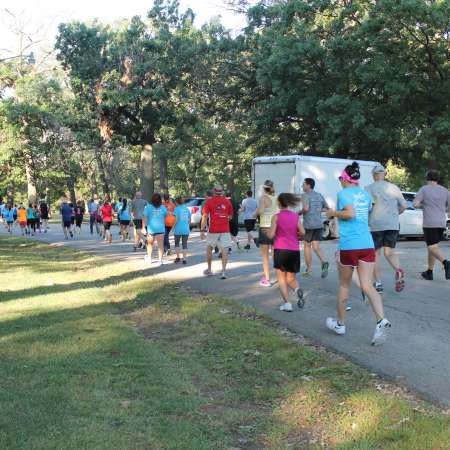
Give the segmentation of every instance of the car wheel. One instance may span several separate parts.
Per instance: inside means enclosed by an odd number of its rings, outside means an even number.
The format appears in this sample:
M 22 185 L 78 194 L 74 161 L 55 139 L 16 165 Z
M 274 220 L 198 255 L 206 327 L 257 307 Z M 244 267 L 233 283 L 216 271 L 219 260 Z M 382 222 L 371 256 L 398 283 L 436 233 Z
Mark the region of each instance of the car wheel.
M 331 232 L 330 227 L 328 222 L 326 222 L 323 224 L 322 233 L 322 239 L 327 240 L 331 238 Z

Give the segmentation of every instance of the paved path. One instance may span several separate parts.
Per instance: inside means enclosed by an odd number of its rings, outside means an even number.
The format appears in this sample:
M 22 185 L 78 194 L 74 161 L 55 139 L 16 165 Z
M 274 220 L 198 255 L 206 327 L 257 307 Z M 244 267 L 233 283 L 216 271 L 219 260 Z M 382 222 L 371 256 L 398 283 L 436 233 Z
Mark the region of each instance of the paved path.
M 217 277 L 206 278 L 201 275 L 204 268 L 204 246 L 197 233 L 193 233 L 190 245 L 193 254 L 187 266 L 180 267 L 171 262 L 160 268 L 155 268 L 155 273 L 171 279 L 185 283 L 203 293 L 218 294 L 255 308 L 286 326 L 342 354 L 370 370 L 395 380 L 415 390 L 427 398 L 450 408 L 450 281 L 446 281 L 440 268 L 435 271 L 435 281 L 431 282 L 420 279 L 419 272 L 424 269 L 426 255 L 424 243 L 419 241 L 404 241 L 399 243 L 398 251 L 407 273 L 407 287 L 403 293 L 397 295 L 393 288 L 392 272 L 384 264 L 383 269 L 385 285 L 385 312 L 393 326 L 390 340 L 382 347 L 371 347 L 370 342 L 374 329 L 374 319 L 368 304 L 361 301 L 360 292 L 355 288 L 352 292 L 352 311 L 348 312 L 346 336 L 336 336 L 325 328 L 325 317 L 335 315 L 336 271 L 333 264 L 327 279 L 321 280 L 317 265 L 314 275 L 302 282 L 307 298 L 305 309 L 289 314 L 278 311 L 280 299 L 277 287 L 261 288 L 258 284 L 261 268 L 260 258 L 256 249 L 242 252 L 233 252 L 230 261 L 227 280 L 221 280 Z M 91 237 L 86 228 L 73 240 L 65 241 L 59 226 L 53 225 L 50 233 L 38 235 L 37 239 L 52 243 L 59 243 L 119 260 L 126 260 L 136 265 L 136 270 L 144 267 L 143 252 L 132 253 L 130 243 L 115 242 L 111 245 L 101 243 L 96 237 Z M 323 249 L 331 262 L 333 260 L 336 242 L 323 242 Z M 450 242 L 446 242 L 441 245 L 450 258 Z M 212 268 L 220 269 L 218 260 Z M 117 239 L 117 228 L 113 232 Z M 3 228 L 0 233 L 5 234 Z

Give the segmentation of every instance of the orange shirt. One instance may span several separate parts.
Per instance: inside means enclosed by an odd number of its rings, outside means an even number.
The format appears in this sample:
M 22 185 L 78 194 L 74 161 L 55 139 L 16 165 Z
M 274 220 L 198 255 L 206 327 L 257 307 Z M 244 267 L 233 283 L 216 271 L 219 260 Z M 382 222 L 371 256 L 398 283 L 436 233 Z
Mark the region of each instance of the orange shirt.
M 164 222 L 165 226 L 172 227 L 173 227 L 174 224 L 176 219 L 175 218 L 174 214 L 175 204 L 170 201 L 166 202 L 163 202 L 163 204 L 166 208 L 167 210 L 167 214 Z
M 27 214 L 26 209 L 18 209 L 17 214 L 18 214 L 18 218 L 19 222 L 27 222 Z

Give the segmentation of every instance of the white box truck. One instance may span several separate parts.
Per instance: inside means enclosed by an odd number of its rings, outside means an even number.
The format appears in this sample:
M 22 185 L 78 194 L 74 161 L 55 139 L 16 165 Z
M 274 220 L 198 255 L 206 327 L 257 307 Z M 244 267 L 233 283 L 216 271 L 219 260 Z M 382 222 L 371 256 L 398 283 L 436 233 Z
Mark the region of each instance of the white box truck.
M 280 156 L 258 157 L 253 159 L 252 164 L 252 186 L 254 194 L 257 197 L 261 185 L 263 185 L 265 180 L 269 179 L 273 181 L 275 186 L 276 194 L 283 192 L 289 192 L 298 194 L 302 194 L 302 184 L 305 178 L 312 178 L 316 181 L 315 190 L 322 194 L 331 208 L 335 208 L 337 193 L 342 188 L 338 179 L 344 167 L 350 164 L 355 160 L 324 157 L 320 157 L 300 155 L 292 155 L 288 156 Z M 365 187 L 373 182 L 371 171 L 377 161 L 368 161 L 356 160 L 360 165 L 360 186 Z M 330 237 L 330 228 L 327 220 L 324 224 L 324 238 Z

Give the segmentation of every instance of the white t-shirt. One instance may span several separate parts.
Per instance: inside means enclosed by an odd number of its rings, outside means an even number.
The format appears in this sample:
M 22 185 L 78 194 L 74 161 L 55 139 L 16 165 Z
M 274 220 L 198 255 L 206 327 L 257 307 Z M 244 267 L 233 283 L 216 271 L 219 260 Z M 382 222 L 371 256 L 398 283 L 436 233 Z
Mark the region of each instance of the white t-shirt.
M 252 198 L 248 197 L 243 200 L 242 204 L 242 208 L 244 212 L 244 220 L 248 220 L 255 219 L 255 215 L 257 208 L 257 201 Z

